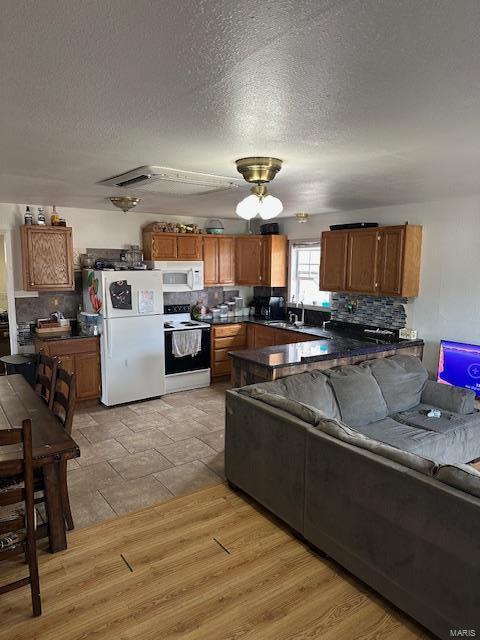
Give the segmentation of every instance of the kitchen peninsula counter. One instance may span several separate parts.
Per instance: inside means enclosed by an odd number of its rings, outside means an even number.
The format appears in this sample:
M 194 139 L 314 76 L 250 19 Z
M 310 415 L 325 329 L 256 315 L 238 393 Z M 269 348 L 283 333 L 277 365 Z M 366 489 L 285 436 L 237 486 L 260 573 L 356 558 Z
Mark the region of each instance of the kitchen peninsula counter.
M 229 352 L 232 362 L 232 387 L 239 387 L 258 382 L 268 381 L 306 371 L 326 369 L 341 365 L 354 364 L 370 359 L 386 357 L 399 353 L 416 356 L 422 359 L 424 340 L 399 340 L 395 342 L 377 343 L 342 335 L 340 331 L 334 331 L 318 329 L 324 333 L 324 339 L 268 347 L 257 349 L 249 349 Z

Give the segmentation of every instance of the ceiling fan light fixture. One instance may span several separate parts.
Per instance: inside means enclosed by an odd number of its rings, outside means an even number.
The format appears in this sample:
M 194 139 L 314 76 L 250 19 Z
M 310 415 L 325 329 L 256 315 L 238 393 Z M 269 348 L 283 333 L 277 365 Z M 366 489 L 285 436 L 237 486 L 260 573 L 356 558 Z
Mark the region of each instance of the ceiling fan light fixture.
M 236 208 L 236 214 L 248 221 L 258 215 L 265 220 L 271 219 L 280 214 L 283 209 L 283 203 L 277 198 L 268 194 L 266 186 L 262 185 L 256 185 L 251 189 L 252 194 L 241 201 Z
M 259 200 L 258 196 L 252 194 L 248 196 L 238 203 L 236 210 L 236 214 L 240 217 L 246 220 L 249 220 L 253 218 L 257 215 L 258 211 Z
M 243 176 L 247 182 L 261 184 L 272 181 L 282 166 L 282 160 L 271 157 L 247 157 L 236 160 L 237 169 Z
M 262 219 L 267 220 L 271 219 L 279 215 L 283 210 L 283 205 L 280 199 L 271 195 L 267 195 L 261 199 L 260 204 L 259 214 Z
M 281 160 L 277 158 L 265 157 L 250 157 L 246 158 L 242 158 L 236 161 L 237 170 L 241 173 L 246 181 L 255 185 L 251 188 L 252 195 L 244 199 L 236 206 L 236 214 L 248 221 L 258 215 L 265 220 L 272 219 L 281 213 L 283 209 L 283 203 L 277 198 L 268 194 L 265 183 L 270 182 L 275 176 L 281 168 L 282 164 Z

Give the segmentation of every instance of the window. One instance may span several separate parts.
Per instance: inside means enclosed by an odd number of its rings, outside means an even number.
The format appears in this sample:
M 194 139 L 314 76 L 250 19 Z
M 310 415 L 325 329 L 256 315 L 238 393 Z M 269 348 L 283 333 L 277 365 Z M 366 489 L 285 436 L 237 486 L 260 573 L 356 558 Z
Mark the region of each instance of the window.
M 319 291 L 320 247 L 320 242 L 291 242 L 290 259 L 290 284 L 289 301 L 302 302 L 306 305 L 321 306 L 330 306 L 330 293 Z

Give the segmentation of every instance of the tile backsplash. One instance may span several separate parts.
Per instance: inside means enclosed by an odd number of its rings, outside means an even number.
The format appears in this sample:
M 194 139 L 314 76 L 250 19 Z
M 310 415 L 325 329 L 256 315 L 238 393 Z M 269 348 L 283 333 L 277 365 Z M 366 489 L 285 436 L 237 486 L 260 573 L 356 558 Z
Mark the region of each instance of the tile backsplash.
M 400 329 L 406 326 L 407 317 L 404 305 L 408 302 L 407 298 L 380 297 L 356 295 L 345 293 L 333 293 L 331 297 L 331 319 L 349 323 L 370 325 L 393 329 Z M 349 309 L 350 304 L 353 308 Z
M 184 292 L 168 292 L 164 293 L 164 305 L 181 304 L 186 304 L 195 305 L 199 301 L 211 308 L 226 301 L 230 300 L 239 295 L 239 290 L 224 290 L 223 287 L 209 287 L 200 291 Z

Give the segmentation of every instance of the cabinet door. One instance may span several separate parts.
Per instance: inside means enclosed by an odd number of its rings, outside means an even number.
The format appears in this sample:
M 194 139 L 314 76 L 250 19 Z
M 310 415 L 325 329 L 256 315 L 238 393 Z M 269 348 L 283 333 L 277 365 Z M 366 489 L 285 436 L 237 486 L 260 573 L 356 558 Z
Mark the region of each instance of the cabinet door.
M 267 286 L 276 287 L 286 286 L 287 282 L 287 265 L 288 243 L 287 237 L 282 235 L 262 236 L 263 265 L 262 272 L 262 283 Z
M 271 328 L 260 325 L 255 325 L 255 348 L 259 348 L 271 346 L 275 345 L 276 330 Z
M 177 238 L 177 258 L 180 260 L 202 260 L 202 237 L 199 235 L 193 235 L 179 234 Z
M 241 285 L 259 285 L 263 284 L 262 277 L 262 261 L 263 257 L 262 250 L 262 239 L 258 236 L 241 236 L 236 239 L 236 284 Z
M 83 354 L 76 354 L 75 359 L 76 389 L 76 396 L 79 400 L 83 399 L 99 397 L 100 393 L 100 372 L 99 357 L 97 353 L 87 353 Z
M 379 232 L 380 239 L 378 276 L 379 290 L 380 295 L 401 295 L 402 291 L 403 271 L 403 255 L 405 236 L 405 227 L 396 227 L 381 229 Z
M 377 267 L 378 245 L 378 230 L 370 231 L 361 230 L 348 233 L 347 275 L 346 290 L 359 293 L 374 294 L 378 293 Z
M 322 232 L 320 275 L 320 291 L 344 291 L 346 284 L 347 246 L 348 237 L 346 232 Z
M 46 290 L 57 291 L 74 289 L 73 247 L 71 229 L 50 227 L 46 228 L 24 226 L 22 230 L 22 247 L 24 278 L 24 285 L 27 290 Z
M 172 235 L 160 233 L 154 233 L 151 237 L 151 259 L 159 261 L 164 260 L 171 260 L 177 258 L 177 239 L 175 235 Z
M 75 356 L 71 355 L 60 355 L 62 356 L 58 356 L 59 362 L 59 366 L 66 370 L 67 372 L 71 373 L 75 373 Z
M 223 285 L 235 284 L 235 242 L 234 238 L 220 237 L 218 240 L 217 248 L 218 256 L 218 284 Z
M 206 236 L 203 241 L 204 280 L 205 286 L 211 286 L 219 283 L 218 266 L 218 238 L 210 236 Z

